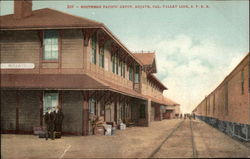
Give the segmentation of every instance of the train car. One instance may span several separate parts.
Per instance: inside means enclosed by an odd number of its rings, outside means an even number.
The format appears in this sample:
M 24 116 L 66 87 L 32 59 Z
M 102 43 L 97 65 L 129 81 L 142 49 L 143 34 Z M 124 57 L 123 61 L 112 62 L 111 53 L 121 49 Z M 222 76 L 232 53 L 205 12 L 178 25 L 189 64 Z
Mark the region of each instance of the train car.
M 197 118 L 198 118 L 217 128 L 221 131 L 231 136 L 236 137 L 241 140 L 250 141 L 250 57 L 248 53 L 245 57 L 227 77 L 223 81 L 216 89 L 207 96 L 204 99 L 193 111 Z

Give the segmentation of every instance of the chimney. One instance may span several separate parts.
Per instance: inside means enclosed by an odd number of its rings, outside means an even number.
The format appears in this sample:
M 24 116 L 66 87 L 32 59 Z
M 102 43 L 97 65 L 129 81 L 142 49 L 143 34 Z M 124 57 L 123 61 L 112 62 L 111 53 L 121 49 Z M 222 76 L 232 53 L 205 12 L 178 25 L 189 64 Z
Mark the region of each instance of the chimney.
M 14 18 L 19 19 L 30 16 L 32 13 L 32 0 L 14 0 Z

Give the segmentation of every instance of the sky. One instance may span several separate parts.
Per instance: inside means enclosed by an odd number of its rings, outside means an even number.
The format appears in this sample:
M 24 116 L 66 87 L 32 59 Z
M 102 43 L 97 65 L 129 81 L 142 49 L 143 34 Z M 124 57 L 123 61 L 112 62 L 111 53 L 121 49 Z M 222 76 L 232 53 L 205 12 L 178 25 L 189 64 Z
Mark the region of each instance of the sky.
M 130 51 L 155 51 L 156 54 L 157 72 L 156 76 L 167 86 L 168 90 L 164 92 L 164 95 L 180 104 L 182 113 L 189 113 L 204 99 L 206 95 L 210 94 L 249 52 L 249 1 L 201 1 L 115 1 L 67 1 L 42 1 L 33 1 L 33 10 L 44 8 L 53 8 L 61 11 L 91 19 L 104 23 L 122 42 Z M 13 1 L 1 1 L 0 15 L 13 14 Z M 83 6 L 108 6 L 113 5 L 117 6 L 126 5 L 132 5 L 133 8 L 80 8 L 81 4 Z M 193 5 L 195 8 L 163 8 L 163 5 L 168 6 Z M 150 6 L 150 8 L 134 8 L 138 5 L 143 6 Z M 75 8 L 67 8 L 68 5 L 73 5 Z M 151 8 L 157 4 L 160 8 Z M 207 6 L 209 8 L 201 8 L 200 5 Z

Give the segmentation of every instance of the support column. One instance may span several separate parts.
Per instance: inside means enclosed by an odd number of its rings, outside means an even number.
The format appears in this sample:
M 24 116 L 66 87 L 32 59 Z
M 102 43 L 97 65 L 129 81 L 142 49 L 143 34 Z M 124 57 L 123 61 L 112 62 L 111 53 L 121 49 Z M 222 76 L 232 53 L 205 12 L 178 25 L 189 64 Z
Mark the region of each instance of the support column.
M 116 100 L 114 103 L 114 119 L 117 124 L 118 120 L 117 115 L 118 117 L 117 112 L 117 107 L 118 105 Z
M 15 133 L 17 133 L 18 135 L 19 131 L 19 115 L 20 101 L 20 93 L 17 89 L 16 94 L 16 129 Z
M 146 114 L 147 126 L 150 126 L 150 122 L 151 112 L 151 99 L 148 99 L 146 102 Z
M 43 91 L 39 91 L 38 94 L 39 98 L 39 102 L 40 116 L 40 126 L 43 126 Z
M 89 107 L 88 109 L 89 105 L 89 93 L 85 91 L 82 92 L 83 96 L 83 107 L 82 111 L 83 109 L 82 114 L 82 134 L 83 136 L 87 136 L 88 135 L 89 123 L 89 109 L 88 111 Z

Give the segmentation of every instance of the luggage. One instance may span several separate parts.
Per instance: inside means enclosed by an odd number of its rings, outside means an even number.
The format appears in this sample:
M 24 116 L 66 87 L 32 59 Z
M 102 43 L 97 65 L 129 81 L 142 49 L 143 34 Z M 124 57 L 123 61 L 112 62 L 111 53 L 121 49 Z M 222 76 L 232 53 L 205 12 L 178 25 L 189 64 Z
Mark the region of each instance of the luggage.
M 55 134 L 55 138 L 61 138 L 61 132 L 54 132 Z
M 38 135 L 40 139 L 41 138 L 45 138 L 46 137 L 46 133 L 44 131 L 40 131 Z

